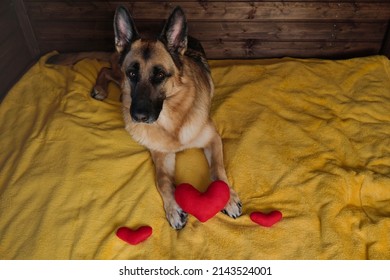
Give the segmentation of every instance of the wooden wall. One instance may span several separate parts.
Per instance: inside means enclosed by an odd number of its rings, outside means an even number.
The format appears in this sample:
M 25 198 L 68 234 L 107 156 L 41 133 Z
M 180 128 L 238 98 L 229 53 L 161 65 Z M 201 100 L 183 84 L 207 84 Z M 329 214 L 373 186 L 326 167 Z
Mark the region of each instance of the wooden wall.
M 10 0 L 1 0 L 0 3 L 0 102 L 3 98 L 9 89 L 17 80 L 26 69 L 34 62 L 35 58 L 39 55 L 39 51 L 37 47 L 36 41 L 34 41 L 33 32 L 29 23 L 27 15 L 24 9 L 23 2 L 18 0 L 14 1 Z
M 74 1 L 24 0 L 41 52 L 44 53 L 52 50 L 67 51 L 113 50 L 113 37 L 112 20 L 115 8 L 120 4 L 127 6 L 135 18 L 139 30 L 147 32 L 158 31 L 173 7 L 180 5 L 186 12 L 189 22 L 189 33 L 202 41 L 209 58 L 242 58 L 291 56 L 296 57 L 349 57 L 385 53 L 390 54 L 389 43 L 384 40 L 389 26 L 390 14 L 390 0 L 316 1 L 309 0 L 293 1 L 211 1 L 203 0 L 193 1 L 189 0 L 155 1 Z

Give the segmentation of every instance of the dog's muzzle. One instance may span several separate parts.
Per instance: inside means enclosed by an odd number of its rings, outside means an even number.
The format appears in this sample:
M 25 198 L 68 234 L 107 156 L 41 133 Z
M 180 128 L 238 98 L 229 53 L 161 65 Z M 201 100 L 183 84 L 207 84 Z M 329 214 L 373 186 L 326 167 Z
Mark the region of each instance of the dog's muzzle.
M 152 103 L 145 100 L 142 101 L 132 105 L 130 109 L 130 114 L 134 122 L 143 123 L 152 123 L 156 121 L 159 115 L 159 111 L 157 114 L 155 111 L 153 107 Z

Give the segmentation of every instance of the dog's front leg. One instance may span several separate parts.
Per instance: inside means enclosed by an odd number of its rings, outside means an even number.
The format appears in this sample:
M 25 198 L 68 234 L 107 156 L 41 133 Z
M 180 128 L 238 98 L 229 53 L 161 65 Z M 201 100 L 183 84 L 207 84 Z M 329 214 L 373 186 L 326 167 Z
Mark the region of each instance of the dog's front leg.
M 180 229 L 184 227 L 187 221 L 188 216 L 180 207 L 176 202 L 174 196 L 175 186 L 174 182 L 175 168 L 175 153 L 166 153 L 151 151 L 152 158 L 155 166 L 156 171 L 156 175 L 157 187 L 161 196 L 163 200 L 166 216 L 171 226 L 176 229 Z
M 222 212 L 233 218 L 236 218 L 242 214 L 242 205 L 238 196 L 229 183 L 227 177 L 226 172 L 224 167 L 223 156 L 223 147 L 221 138 L 219 134 L 215 131 L 214 135 L 211 139 L 208 145 L 204 148 L 204 152 L 208 161 L 211 171 L 211 176 L 212 180 L 221 180 L 228 184 L 230 188 L 230 199 Z

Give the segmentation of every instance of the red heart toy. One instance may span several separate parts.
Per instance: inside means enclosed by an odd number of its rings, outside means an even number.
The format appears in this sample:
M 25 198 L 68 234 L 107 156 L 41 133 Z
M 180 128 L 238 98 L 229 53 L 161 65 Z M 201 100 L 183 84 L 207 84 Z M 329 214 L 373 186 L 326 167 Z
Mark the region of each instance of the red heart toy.
M 230 197 L 230 190 L 228 186 L 225 182 L 221 181 L 213 181 L 209 186 L 206 192 L 202 193 L 195 189 L 192 185 L 185 183 L 181 184 L 176 187 L 175 193 L 175 197 L 176 201 L 181 208 L 186 212 L 193 215 L 201 222 L 205 222 L 214 216 L 225 207 Z
M 280 211 L 276 210 L 266 214 L 261 212 L 254 212 L 250 214 L 250 217 L 252 221 L 262 226 L 266 227 L 270 227 L 281 220 L 282 218 L 282 214 Z
M 132 245 L 136 245 L 146 240 L 152 233 L 152 228 L 149 226 L 143 226 L 135 230 L 125 227 L 121 227 L 117 230 L 116 235 L 122 240 Z

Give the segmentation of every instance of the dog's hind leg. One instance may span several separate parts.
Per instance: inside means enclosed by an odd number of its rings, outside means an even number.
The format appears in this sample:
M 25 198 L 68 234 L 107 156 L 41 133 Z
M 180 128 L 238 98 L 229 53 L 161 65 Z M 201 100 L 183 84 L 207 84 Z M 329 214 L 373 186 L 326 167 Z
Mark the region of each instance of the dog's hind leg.
M 174 186 L 175 164 L 175 160 L 176 156 L 175 153 L 166 153 L 151 151 L 152 158 L 156 169 L 156 173 L 157 187 L 161 196 L 163 200 L 166 216 L 171 226 L 176 229 L 180 229 L 184 227 L 187 221 L 188 214 L 183 211 L 177 203 L 174 197 L 175 185 Z
M 117 83 L 117 80 L 113 78 L 113 73 L 112 68 L 104 67 L 99 71 L 98 77 L 91 93 L 91 97 L 98 100 L 104 100 L 108 95 L 108 85 L 110 81 L 113 81 Z
M 102 52 L 81 52 L 79 53 L 71 53 L 57 54 L 50 57 L 46 62 L 47 64 L 58 65 L 73 65 L 80 61 L 84 59 L 96 59 L 102 61 L 110 62 L 110 67 L 105 67 L 100 70 L 99 74 L 94 87 L 91 93 L 92 97 L 98 100 L 104 100 L 108 95 L 107 89 L 110 81 L 114 82 L 119 85 L 121 83 L 123 74 L 122 74 L 119 63 L 119 53 L 115 52 L 114 53 Z
M 115 53 L 110 57 L 110 61 L 111 67 L 103 67 L 100 71 L 94 87 L 91 93 L 92 97 L 98 100 L 104 100 L 108 95 L 108 85 L 110 81 L 115 82 L 119 86 L 122 80 L 122 74 L 118 61 L 119 58 L 117 53 Z
M 228 184 L 230 188 L 230 199 L 222 212 L 229 216 L 233 218 L 239 217 L 242 213 L 242 205 L 238 195 L 229 184 L 224 166 L 223 157 L 223 147 L 221 138 L 215 129 L 215 135 L 211 139 L 208 145 L 204 148 L 204 152 L 209 164 L 211 171 L 211 176 L 212 180 L 221 180 Z

